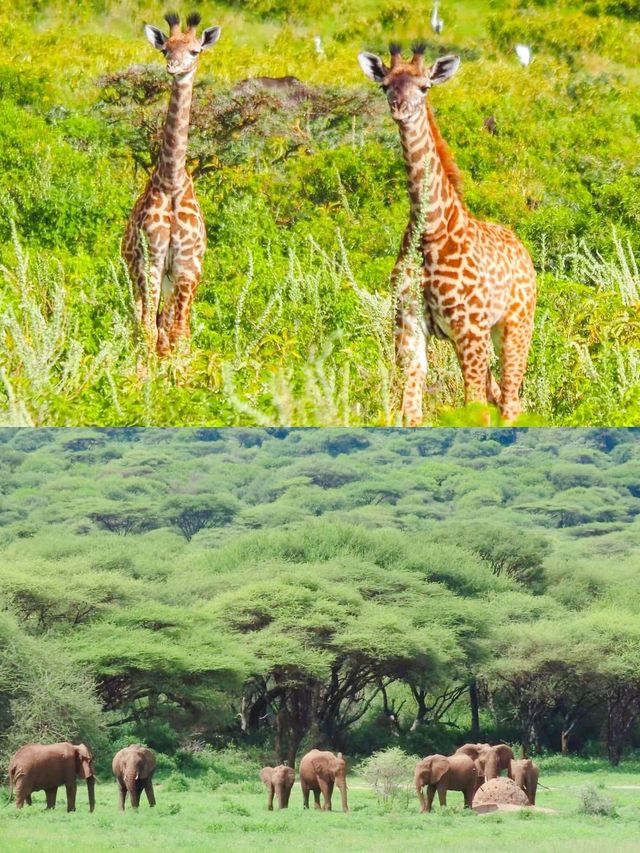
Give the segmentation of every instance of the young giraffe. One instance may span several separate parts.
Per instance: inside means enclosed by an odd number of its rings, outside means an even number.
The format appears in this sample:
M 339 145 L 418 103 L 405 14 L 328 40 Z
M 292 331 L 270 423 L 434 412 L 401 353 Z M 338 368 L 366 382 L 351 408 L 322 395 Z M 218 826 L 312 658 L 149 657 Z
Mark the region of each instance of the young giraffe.
M 392 117 L 398 125 L 408 178 L 411 213 L 391 280 L 397 300 L 395 335 L 396 359 L 405 372 L 402 406 L 403 419 L 412 427 L 422 423 L 422 398 L 427 369 L 426 343 L 430 334 L 453 341 L 465 383 L 465 401 L 498 404 L 503 420 L 514 421 L 522 410 L 518 393 L 525 373 L 532 332 L 536 295 L 535 271 L 529 254 L 509 228 L 475 219 L 463 204 L 460 194 L 460 175 L 425 97 L 432 85 L 443 83 L 455 73 L 461 60 L 456 56 L 439 57 L 429 69 L 425 68 L 422 45 L 414 47 L 411 61 L 403 60 L 399 47 L 392 44 L 390 68 L 375 54 L 360 52 L 359 64 L 367 77 L 380 84 L 388 99 Z M 501 354 L 501 385 L 497 384 L 490 371 L 490 339 Z M 411 255 L 421 255 L 421 269 L 415 271 Z
M 195 12 L 187 17 L 187 29 L 182 33 L 178 15 L 171 13 L 164 16 L 170 28 L 169 38 L 156 27 L 145 25 L 145 34 L 150 43 L 167 57 L 167 72 L 174 77 L 158 162 L 129 219 L 122 244 L 122 254 L 128 266 L 135 291 L 137 319 L 142 323 L 159 355 L 166 355 L 179 338 L 188 337 L 191 305 L 201 278 L 203 258 L 206 246 L 206 234 L 203 216 L 194 192 L 192 180 L 186 169 L 186 155 L 194 77 L 200 53 L 216 43 L 220 35 L 220 27 L 205 28 L 200 39 L 195 34 L 201 17 Z M 160 307 L 161 295 L 164 297 L 162 311 Z

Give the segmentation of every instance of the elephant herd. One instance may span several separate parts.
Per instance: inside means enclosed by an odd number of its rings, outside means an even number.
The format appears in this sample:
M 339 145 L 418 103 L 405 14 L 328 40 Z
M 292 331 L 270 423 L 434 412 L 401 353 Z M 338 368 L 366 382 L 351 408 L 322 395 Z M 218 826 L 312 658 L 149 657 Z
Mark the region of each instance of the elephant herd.
M 485 744 L 464 744 L 451 757 L 437 754 L 428 756 L 417 763 L 415 771 L 415 785 L 421 812 L 430 812 L 436 791 L 441 807 L 446 805 L 447 790 L 463 792 L 465 807 L 471 808 L 475 793 L 485 782 L 498 777 L 505 769 L 509 778 L 524 792 L 530 805 L 535 805 L 539 772 L 537 766 L 529 759 L 516 760 L 512 749 L 504 744 L 493 745 Z M 309 808 L 309 792 L 313 791 L 316 809 L 331 810 L 331 797 L 335 784 L 341 790 L 343 811 L 347 812 L 346 763 L 341 753 L 323 752 L 315 749 L 303 756 L 299 771 L 304 808 Z M 287 808 L 295 777 L 294 769 L 284 763 L 276 767 L 264 767 L 259 776 L 268 790 L 267 809 L 272 810 L 275 796 L 280 809 Z M 322 807 L 320 803 L 320 793 L 323 797 Z M 427 792 L 426 798 L 423 790 L 426 786 Z
M 95 774 L 93 766 L 93 757 L 88 747 L 83 744 L 75 745 L 68 742 L 47 745 L 30 744 L 19 749 L 12 758 L 9 767 L 9 778 L 10 794 L 15 793 L 16 807 L 21 809 L 25 802 L 30 806 L 32 792 L 45 790 L 48 809 L 54 809 L 59 786 L 65 785 L 68 812 L 75 811 L 77 778 L 85 778 L 87 785 L 90 812 L 95 808 Z M 155 805 L 152 777 L 155 770 L 155 758 L 151 750 L 143 746 L 131 745 L 118 751 L 112 760 L 112 769 L 118 785 L 118 805 L 120 810 L 124 810 L 127 793 L 134 808 L 138 807 L 141 793 L 145 791 L 150 807 Z
M 504 744 L 464 744 L 451 756 L 435 754 L 426 757 L 417 763 L 415 771 L 415 785 L 421 812 L 430 812 L 436 791 L 441 806 L 446 805 L 447 790 L 463 792 L 465 807 L 470 808 L 476 791 L 488 780 L 499 777 L 503 770 L 525 794 L 530 805 L 534 805 L 539 774 L 537 766 L 529 759 L 516 760 L 510 747 Z M 87 785 L 90 812 L 95 808 L 95 776 L 92 754 L 86 745 L 64 742 L 50 745 L 30 744 L 19 749 L 12 757 L 9 768 L 10 794 L 15 793 L 16 806 L 30 805 L 33 791 L 45 790 L 48 810 L 55 807 L 58 787 L 65 785 L 68 812 L 75 811 L 77 778 L 85 778 Z M 313 793 L 315 808 L 330 812 L 333 791 L 336 786 L 341 794 L 342 811 L 347 812 L 346 762 L 342 754 L 314 749 L 304 755 L 299 765 L 299 777 L 305 810 L 309 807 L 309 796 Z M 156 804 L 152 779 L 156 764 L 152 751 L 141 745 L 131 745 L 118 751 L 112 760 L 112 769 L 118 785 L 118 809 L 124 810 L 127 793 L 132 807 L 137 808 L 143 790 L 151 807 Z M 275 797 L 280 809 L 287 808 L 295 777 L 294 769 L 285 763 L 273 767 L 264 767 L 259 775 L 268 792 L 267 809 L 272 810 Z
M 437 791 L 441 807 L 446 805 L 446 794 L 448 790 L 463 792 L 465 808 L 471 808 L 475 793 L 485 782 L 500 776 L 503 769 L 508 775 L 525 794 L 530 805 L 535 805 L 535 801 L 539 772 L 538 767 L 529 759 L 516 760 L 510 747 L 506 745 L 472 744 L 468 743 L 462 746 L 452 755 L 447 757 L 439 754 L 428 756 L 417 763 L 415 773 L 415 785 L 420 804 L 420 812 L 430 812 L 436 791 Z M 423 790 L 427 788 L 426 799 Z

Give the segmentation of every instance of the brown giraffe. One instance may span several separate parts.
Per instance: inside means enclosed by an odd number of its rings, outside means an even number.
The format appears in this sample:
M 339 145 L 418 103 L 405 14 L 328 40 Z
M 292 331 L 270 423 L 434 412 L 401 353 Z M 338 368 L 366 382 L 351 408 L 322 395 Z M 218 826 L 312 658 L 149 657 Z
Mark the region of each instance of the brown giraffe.
M 404 372 L 402 411 L 404 421 L 414 427 L 422 422 L 422 398 L 427 369 L 426 343 L 430 334 L 453 342 L 463 373 L 466 402 L 497 403 L 504 421 L 514 421 L 521 411 L 519 392 L 524 376 L 532 333 L 536 294 L 535 270 L 530 255 L 512 231 L 500 225 L 476 220 L 461 201 L 459 172 L 425 97 L 432 85 L 443 83 L 455 73 L 460 63 L 458 56 L 439 57 L 429 69 L 425 68 L 422 45 L 414 46 L 412 59 L 405 62 L 397 45 L 391 45 L 390 68 L 375 54 L 363 52 L 357 57 L 366 77 L 380 84 L 388 99 L 392 117 L 398 125 L 407 173 L 411 212 L 392 277 L 396 302 L 395 344 L 397 361 Z M 501 382 L 499 387 L 490 371 L 491 339 L 501 356 Z
M 186 169 L 186 155 L 194 77 L 200 53 L 216 43 L 220 35 L 220 27 L 206 28 L 199 39 L 195 33 L 201 17 L 196 13 L 188 15 L 186 31 L 181 30 L 178 14 L 171 13 L 164 16 L 170 28 L 169 38 L 157 27 L 145 25 L 145 34 L 150 43 L 164 54 L 167 60 L 167 71 L 173 78 L 171 93 L 158 162 L 129 219 L 122 244 L 122 253 L 129 269 L 135 292 L 137 318 L 144 326 L 152 346 L 156 346 L 159 355 L 166 355 L 178 339 L 189 336 L 190 309 L 202 275 L 202 261 L 206 246 L 206 234 L 203 216 L 194 192 L 192 180 Z

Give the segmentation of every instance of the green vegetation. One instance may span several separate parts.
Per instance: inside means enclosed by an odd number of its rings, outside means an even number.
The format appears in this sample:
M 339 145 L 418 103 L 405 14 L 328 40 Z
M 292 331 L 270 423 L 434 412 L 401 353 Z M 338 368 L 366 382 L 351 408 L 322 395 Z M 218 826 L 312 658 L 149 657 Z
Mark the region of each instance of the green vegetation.
M 640 645 L 638 547 L 640 504 L 637 431 L 629 430 L 224 430 L 4 430 L 0 432 L 0 764 L 5 768 L 10 754 L 26 740 L 80 738 L 92 743 L 103 773 L 115 748 L 140 739 L 165 756 L 177 787 L 182 773 L 207 774 L 211 788 L 226 780 L 220 769 L 203 761 L 202 748 L 233 744 L 251 752 L 254 764 L 286 757 L 292 764 L 310 744 L 322 742 L 355 758 L 393 746 L 410 755 L 449 751 L 467 739 L 506 740 L 539 755 L 564 751 L 606 757 L 614 767 L 640 741 Z
M 525 389 L 529 423 L 545 425 L 632 425 L 640 414 L 639 229 L 640 23 L 636 1 L 461 0 L 441 5 L 446 30 L 437 40 L 427 27 L 432 2 L 360 0 L 322 4 L 314 0 L 197 3 L 205 22 L 223 25 L 222 40 L 199 68 L 190 152 L 209 232 L 204 279 L 196 301 L 191 349 L 159 364 L 142 353 L 132 325 L 130 288 L 118 254 L 124 223 L 154 155 L 168 87 L 160 60 L 140 34 L 143 20 L 160 23 L 162 8 L 136 0 L 25 3 L 9 0 L 0 10 L 0 206 L 0 421 L 13 425 L 395 425 L 398 420 L 398 392 L 391 351 L 389 275 L 408 213 L 397 135 L 382 95 L 362 78 L 355 56 L 363 47 L 382 51 L 389 40 L 430 36 L 428 52 L 459 51 L 464 63 L 458 76 L 432 95 L 439 121 L 463 171 L 467 204 L 475 214 L 514 226 L 534 256 L 541 286 L 536 331 Z M 460 374 L 448 344 L 431 345 L 427 422 L 453 426 L 477 423 L 477 411 L 461 412 Z M 260 75 L 295 75 L 303 84 L 276 91 L 241 82 Z M 531 43 L 535 61 L 523 70 L 512 53 L 515 42 Z M 493 115 L 497 135 L 482 126 Z M 322 56 L 313 47 L 316 34 L 322 38 Z

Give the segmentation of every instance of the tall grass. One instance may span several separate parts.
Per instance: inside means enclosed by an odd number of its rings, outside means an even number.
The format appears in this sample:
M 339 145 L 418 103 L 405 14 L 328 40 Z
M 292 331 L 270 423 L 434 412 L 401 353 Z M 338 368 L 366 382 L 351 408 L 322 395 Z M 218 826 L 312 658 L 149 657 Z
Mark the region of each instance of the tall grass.
M 0 268 L 3 285 L 0 314 L 2 400 L 0 418 L 4 425 L 152 424 L 391 425 L 399 423 L 399 400 L 392 342 L 392 300 L 390 292 L 375 293 L 360 285 L 341 234 L 337 239 L 338 250 L 332 254 L 310 239 L 304 255 L 291 247 L 284 273 L 275 268 L 270 280 L 257 280 L 250 254 L 244 283 L 235 299 L 232 335 L 220 336 L 221 350 L 214 353 L 206 350 L 207 323 L 196 315 L 193 343 L 162 362 L 147 354 L 136 336 L 132 318 L 132 298 L 128 279 L 118 261 L 107 265 L 102 278 L 73 279 L 55 258 L 26 252 L 13 229 L 14 263 Z M 561 281 L 554 272 L 541 275 L 541 295 L 532 360 L 525 387 L 527 407 L 540 424 L 622 424 L 635 422 L 640 391 L 640 347 L 629 344 L 629 329 L 611 307 L 615 300 L 633 312 L 638 290 L 637 262 L 630 251 L 614 234 L 615 263 L 580 244 L 568 255 L 569 277 Z M 473 423 L 475 414 L 452 411 L 462 403 L 462 385 L 453 349 L 447 342 L 431 342 L 426 411 L 430 423 Z M 589 293 L 588 303 L 576 315 L 572 290 Z M 561 283 L 566 299 L 549 299 L 548 282 Z

